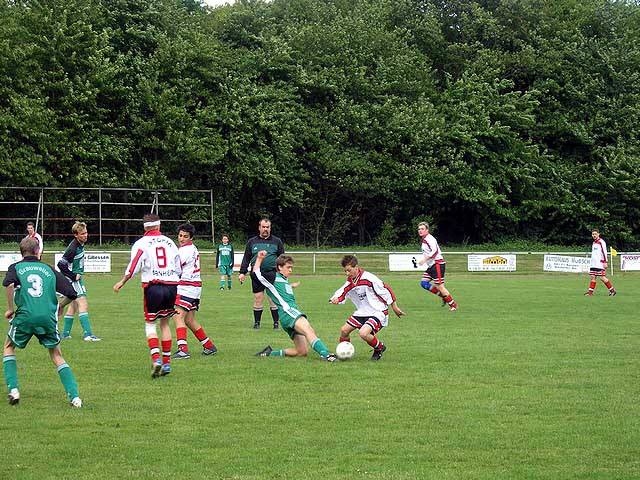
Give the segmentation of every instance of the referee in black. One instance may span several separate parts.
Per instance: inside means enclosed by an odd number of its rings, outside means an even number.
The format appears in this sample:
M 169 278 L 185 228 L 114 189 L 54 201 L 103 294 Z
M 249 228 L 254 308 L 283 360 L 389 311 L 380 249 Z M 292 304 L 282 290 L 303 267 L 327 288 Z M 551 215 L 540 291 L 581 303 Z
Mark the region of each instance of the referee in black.
M 271 221 L 267 218 L 263 218 L 259 221 L 258 228 L 259 235 L 251 238 L 247 242 L 239 273 L 238 279 L 240 283 L 244 282 L 246 273 L 252 268 L 255 263 L 256 258 L 259 251 L 263 250 L 267 251 L 267 255 L 262 262 L 260 270 L 263 276 L 271 283 L 275 282 L 276 270 L 276 258 L 285 252 L 283 243 L 281 239 L 275 236 L 271 235 Z M 259 329 L 263 312 L 264 294 L 265 287 L 256 277 L 254 273 L 251 273 L 252 289 L 254 296 L 253 312 L 254 316 L 254 329 Z M 267 297 L 270 303 L 270 309 L 273 320 L 273 329 L 279 329 L 279 319 L 277 306 Z

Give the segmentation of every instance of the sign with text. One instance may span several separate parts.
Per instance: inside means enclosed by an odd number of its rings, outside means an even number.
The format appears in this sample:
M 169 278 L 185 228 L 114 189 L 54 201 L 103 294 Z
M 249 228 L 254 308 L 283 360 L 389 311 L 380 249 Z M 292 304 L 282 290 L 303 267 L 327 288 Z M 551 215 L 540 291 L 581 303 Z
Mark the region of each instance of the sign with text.
M 426 265 L 418 266 L 417 262 L 422 256 L 422 254 L 390 254 L 388 259 L 389 263 L 389 271 L 422 271 L 426 270 Z
M 589 273 L 590 265 L 590 258 L 586 257 L 577 257 L 561 255 L 553 255 L 545 254 L 544 257 L 543 270 L 551 272 Z
M 623 271 L 627 271 L 640 270 L 640 254 L 624 254 L 620 256 L 620 269 Z
M 474 254 L 472 255 L 468 255 L 468 271 L 516 271 L 516 255 L 510 254 L 498 254 L 494 255 L 480 254 Z
M 85 273 L 111 273 L 111 253 L 91 253 L 85 252 L 84 263 L 84 269 Z M 57 253 L 55 256 L 55 265 L 57 270 L 57 265 L 64 254 Z
M 7 271 L 10 265 L 19 261 L 23 258 L 20 254 L 0 254 L 0 271 Z

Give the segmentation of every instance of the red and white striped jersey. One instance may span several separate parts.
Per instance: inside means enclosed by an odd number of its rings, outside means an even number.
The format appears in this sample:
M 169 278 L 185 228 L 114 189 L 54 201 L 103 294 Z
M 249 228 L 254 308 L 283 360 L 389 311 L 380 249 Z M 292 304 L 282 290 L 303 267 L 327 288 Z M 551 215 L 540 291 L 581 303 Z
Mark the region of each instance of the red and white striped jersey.
M 182 271 L 178 286 L 178 294 L 191 298 L 200 298 L 202 284 L 199 252 L 196 246 L 190 242 L 178 248 Z
M 131 259 L 125 271 L 126 278 L 130 278 L 140 271 L 143 287 L 150 283 L 178 284 L 182 270 L 179 252 L 174 242 L 169 238 L 163 235 L 157 230 L 152 230 L 145 233 L 144 236 L 135 242 L 131 250 Z
M 390 287 L 375 275 L 361 269 L 353 281 L 349 279 L 333 294 L 332 299 L 337 298 L 342 305 L 348 298 L 355 305 L 356 311 L 352 314 L 355 316 L 373 316 L 380 319 L 384 327 L 388 322 L 388 306 L 392 304 L 396 299 L 394 294 Z
M 591 268 L 606 269 L 607 257 L 607 246 L 605 241 L 601 238 L 597 239 L 599 240 L 593 242 L 592 247 L 590 266 Z
M 41 236 L 41 235 L 36 232 L 35 232 L 32 234 L 26 235 L 29 237 L 36 238 L 39 244 L 39 254 L 40 256 L 43 252 L 43 240 Z
M 422 254 L 424 255 L 427 260 L 425 265 L 428 268 L 432 266 L 437 263 L 445 263 L 440 249 L 438 243 L 436 239 L 433 235 L 429 234 L 422 238 L 421 247 Z

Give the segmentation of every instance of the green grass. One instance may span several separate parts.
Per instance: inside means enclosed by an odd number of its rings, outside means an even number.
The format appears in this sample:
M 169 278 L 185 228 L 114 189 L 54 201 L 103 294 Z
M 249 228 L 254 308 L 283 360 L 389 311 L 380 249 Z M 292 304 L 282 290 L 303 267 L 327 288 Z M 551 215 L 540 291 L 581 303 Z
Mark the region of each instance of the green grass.
M 93 344 L 82 343 L 77 320 L 70 340 L 63 343 L 63 354 L 76 374 L 85 408 L 72 410 L 46 352 L 35 341 L 17 355 L 22 403 L 17 407 L 0 404 L 0 428 L 5 444 L 0 457 L 3 478 L 38 479 L 46 478 L 381 479 L 631 479 L 640 477 L 640 373 L 637 301 L 639 275 L 617 275 L 612 278 L 620 294 L 610 299 L 601 284 L 592 298 L 582 297 L 588 279 L 583 275 L 450 275 L 447 283 L 462 309 L 450 314 L 437 299 L 419 288 L 417 275 L 382 275 L 394 289 L 407 317 L 393 318 L 380 337 L 389 347 L 381 362 L 371 363 L 369 348 L 355 338 L 356 356 L 349 362 L 326 364 L 313 355 L 306 359 L 259 359 L 252 355 L 269 343 L 275 348 L 289 346 L 288 336 L 270 329 L 252 330 L 250 286 L 219 292 L 216 278 L 207 275 L 200 320 L 221 351 L 214 357 L 201 357 L 196 340 L 190 334 L 191 360 L 175 361 L 173 374 L 152 381 L 142 315 L 141 290 L 137 276 L 117 295 L 110 289 L 119 276 L 94 274 L 86 276 L 93 327 L 105 341 Z M 326 302 L 343 280 L 342 275 L 298 276 L 302 283 L 296 295 L 319 335 L 333 349 L 344 320 L 352 311 L 351 305 L 335 306 Z

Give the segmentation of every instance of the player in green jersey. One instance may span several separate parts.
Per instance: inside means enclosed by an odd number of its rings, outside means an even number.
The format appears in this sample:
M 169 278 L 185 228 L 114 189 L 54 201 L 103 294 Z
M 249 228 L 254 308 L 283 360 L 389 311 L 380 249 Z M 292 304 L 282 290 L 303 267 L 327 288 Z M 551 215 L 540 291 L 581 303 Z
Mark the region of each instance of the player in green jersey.
M 76 310 L 78 311 L 78 317 L 83 330 L 83 340 L 89 342 L 96 342 L 102 340 L 93 334 L 89 317 L 88 308 L 87 295 L 83 280 L 84 272 L 84 246 L 88 238 L 88 233 L 86 223 L 82 222 L 75 222 L 72 228 L 74 238 L 65 251 L 62 258 L 57 265 L 64 276 L 68 278 L 76 292 L 78 297 L 76 301 L 70 304 L 64 316 L 64 326 L 62 335 L 62 339 L 71 339 L 71 329 L 73 325 L 74 317 Z M 60 309 L 59 316 L 62 316 L 62 309 Z
M 49 350 L 50 357 L 55 366 L 72 406 L 76 408 L 82 407 L 82 401 L 79 396 L 76 380 L 69 366 L 62 356 L 59 343 L 60 339 L 57 328 L 57 316 L 58 302 L 56 291 L 66 296 L 59 303 L 63 305 L 76 298 L 75 291 L 62 275 L 49 266 L 40 262 L 38 258 L 39 244 L 37 238 L 27 237 L 20 242 L 20 248 L 23 259 L 9 267 L 2 286 L 6 287 L 8 308 L 4 315 L 11 325 L 4 344 L 3 357 L 3 371 L 8 390 L 8 401 L 10 405 L 17 405 L 20 399 L 15 348 L 25 349 L 32 336 L 36 336 L 42 346 Z
M 229 242 L 229 236 L 223 233 L 221 240 L 222 243 L 217 246 L 216 265 L 219 270 L 221 276 L 220 279 L 220 290 L 224 290 L 226 280 L 228 289 L 230 290 L 232 286 L 232 277 L 234 261 L 234 248 Z
M 267 255 L 267 251 L 263 250 L 258 252 L 253 271 L 257 278 L 264 286 L 268 295 L 277 306 L 281 326 L 294 343 L 294 347 L 274 351 L 270 345 L 255 355 L 263 357 L 271 356 L 280 357 L 288 357 L 307 356 L 308 350 L 307 342 L 325 361 L 333 362 L 337 360 L 334 354 L 331 354 L 320 338 L 319 339 L 304 313 L 300 311 L 295 301 L 293 290 L 299 283 L 290 284 L 288 279 L 292 272 L 294 260 L 291 256 L 283 254 L 277 257 L 275 280 L 272 282 L 263 275 L 260 270 L 261 263 Z

